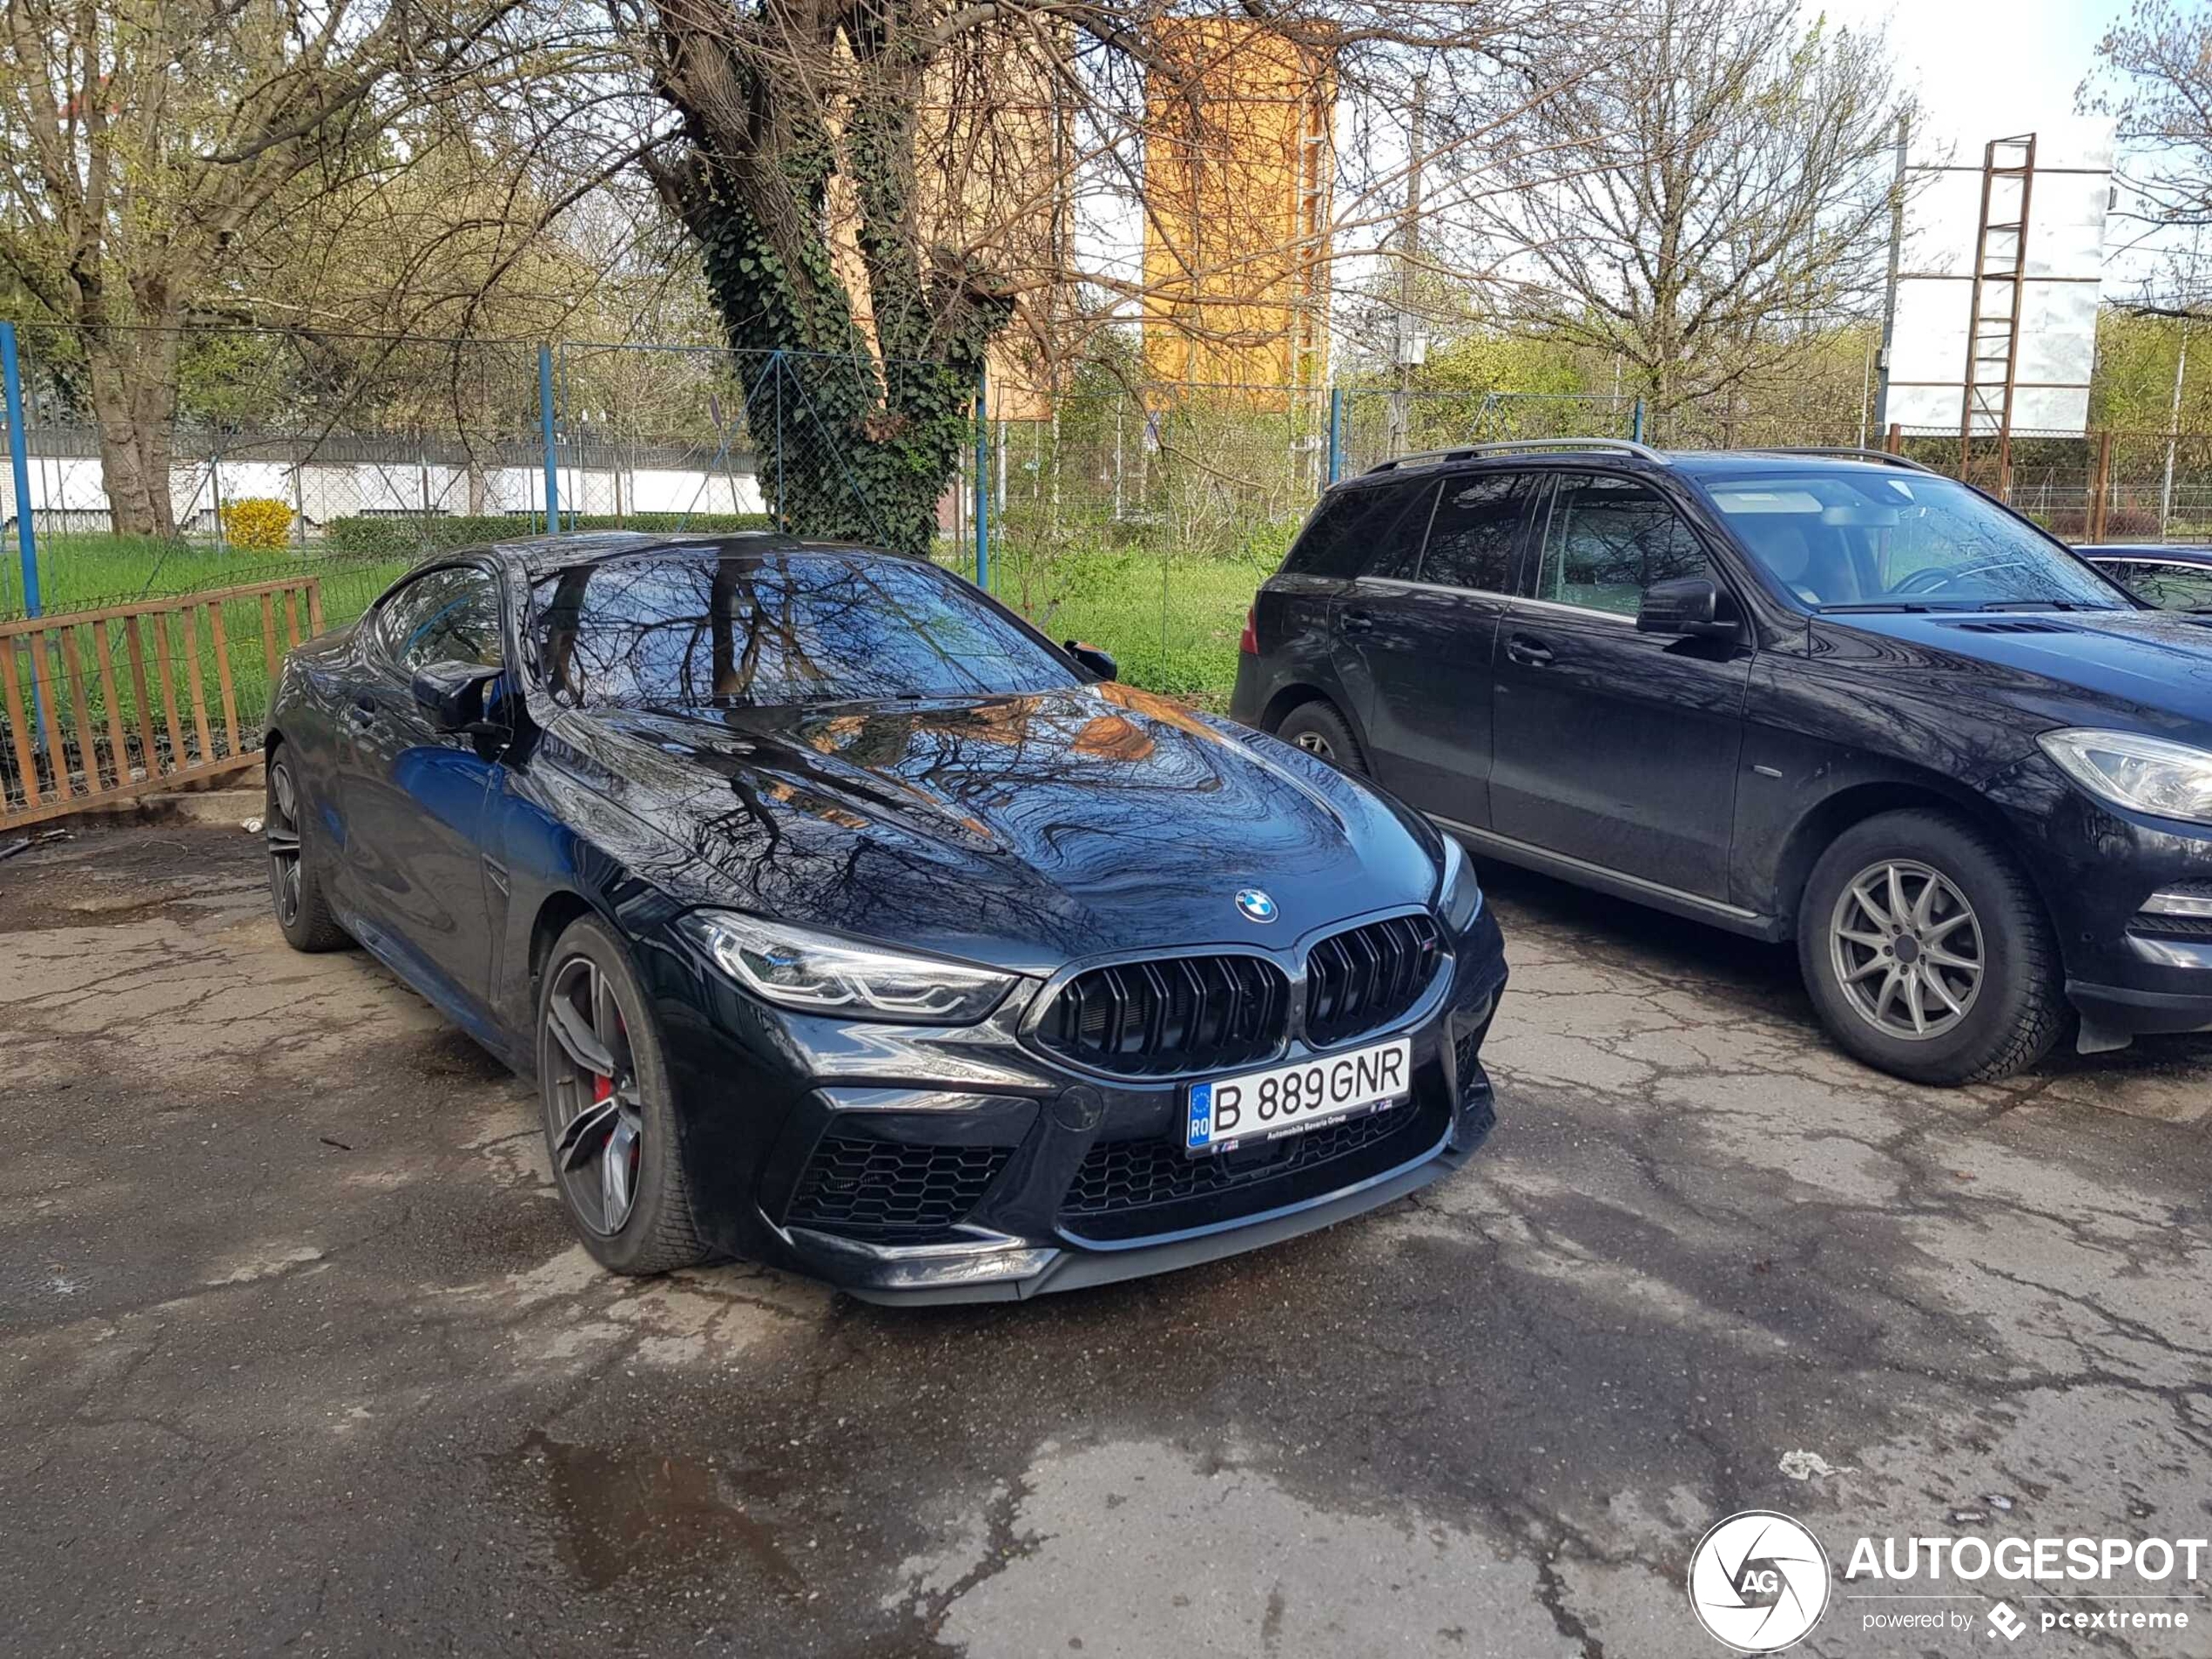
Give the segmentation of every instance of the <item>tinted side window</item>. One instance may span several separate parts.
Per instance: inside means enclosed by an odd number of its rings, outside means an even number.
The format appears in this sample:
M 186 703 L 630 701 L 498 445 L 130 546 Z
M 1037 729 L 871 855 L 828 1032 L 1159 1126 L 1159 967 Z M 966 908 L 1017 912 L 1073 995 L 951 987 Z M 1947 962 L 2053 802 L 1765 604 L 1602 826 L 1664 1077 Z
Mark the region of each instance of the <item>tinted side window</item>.
M 1285 573 L 1349 578 L 1361 575 L 1409 577 L 1434 492 L 1433 481 L 1413 480 L 1379 486 L 1348 489 L 1325 500 L 1291 550 L 1282 568 Z
M 1422 581 L 1500 594 L 1509 590 L 1512 554 L 1530 482 L 1527 475 L 1489 474 L 1447 481 L 1432 523 L 1420 573 Z
M 1644 587 L 1662 580 L 1700 574 L 1719 578 L 1694 535 L 1657 492 L 1631 479 L 1598 475 L 1563 475 L 1557 480 L 1550 506 L 1535 597 L 1587 609 L 1634 617 Z
M 408 674 L 433 662 L 457 662 L 496 667 L 502 664 L 496 593 L 489 576 L 474 569 L 449 568 L 428 572 L 394 594 L 378 611 L 375 640 L 383 656 Z

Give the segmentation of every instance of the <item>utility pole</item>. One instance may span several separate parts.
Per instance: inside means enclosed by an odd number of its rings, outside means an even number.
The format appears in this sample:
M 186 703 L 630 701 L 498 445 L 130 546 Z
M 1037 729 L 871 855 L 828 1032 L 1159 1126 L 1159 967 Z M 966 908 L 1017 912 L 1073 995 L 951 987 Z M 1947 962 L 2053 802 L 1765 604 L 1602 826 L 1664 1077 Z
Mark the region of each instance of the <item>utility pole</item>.
M 1409 447 L 1413 372 L 1425 359 L 1426 343 L 1415 311 L 1417 273 L 1420 247 L 1427 77 L 1425 71 L 1413 76 L 1406 202 L 1399 233 L 1399 289 L 1395 347 L 1399 384 L 1391 401 L 1388 438 L 1390 455 L 1403 455 Z
M 1909 117 L 1902 113 L 1898 118 L 1889 245 L 1884 309 L 1878 364 L 1879 373 L 1874 407 L 1873 426 L 1885 430 L 1891 422 L 1888 411 L 1892 350 L 1905 222 L 1905 181 L 1907 167 Z
M 2172 390 L 2158 529 L 2159 539 L 2164 540 L 2172 510 L 2174 481 L 2188 353 L 2190 315 L 2198 303 L 2202 234 L 2200 226 L 2194 235 L 2187 276 L 2183 279 L 2177 358 Z

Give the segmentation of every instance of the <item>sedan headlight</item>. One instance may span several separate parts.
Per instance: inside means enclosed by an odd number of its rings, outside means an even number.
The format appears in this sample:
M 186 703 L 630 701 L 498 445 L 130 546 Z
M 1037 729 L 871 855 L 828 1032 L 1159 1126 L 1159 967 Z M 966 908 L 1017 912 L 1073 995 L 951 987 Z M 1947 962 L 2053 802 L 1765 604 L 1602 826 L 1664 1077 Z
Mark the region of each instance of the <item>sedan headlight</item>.
M 2212 823 L 2212 752 L 2165 739 L 2122 732 L 2067 729 L 2040 734 L 2037 741 L 2052 759 L 2087 791 L 2108 802 L 2152 815 Z
M 1478 878 L 1460 844 L 1449 834 L 1444 836 L 1445 853 L 1435 903 L 1438 914 L 1447 928 L 1454 934 L 1465 932 L 1481 910 L 1482 894 Z
M 738 982 L 768 1001 L 801 1012 L 844 1015 L 861 1021 L 956 1025 L 974 1023 L 991 1013 L 1003 999 L 1016 976 L 977 966 L 901 953 L 731 912 L 698 911 L 685 915 L 684 923 L 715 962 Z

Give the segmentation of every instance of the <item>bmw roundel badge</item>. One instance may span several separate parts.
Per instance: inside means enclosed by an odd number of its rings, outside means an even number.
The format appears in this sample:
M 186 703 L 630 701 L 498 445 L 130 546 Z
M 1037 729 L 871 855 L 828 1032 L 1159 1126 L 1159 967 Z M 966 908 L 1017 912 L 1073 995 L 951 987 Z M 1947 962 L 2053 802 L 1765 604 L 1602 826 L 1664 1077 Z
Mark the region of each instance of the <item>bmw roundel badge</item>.
M 1248 921 L 1259 924 L 1271 923 L 1278 916 L 1278 905 L 1265 891 L 1256 888 L 1244 888 L 1235 894 L 1235 903 L 1239 911 Z

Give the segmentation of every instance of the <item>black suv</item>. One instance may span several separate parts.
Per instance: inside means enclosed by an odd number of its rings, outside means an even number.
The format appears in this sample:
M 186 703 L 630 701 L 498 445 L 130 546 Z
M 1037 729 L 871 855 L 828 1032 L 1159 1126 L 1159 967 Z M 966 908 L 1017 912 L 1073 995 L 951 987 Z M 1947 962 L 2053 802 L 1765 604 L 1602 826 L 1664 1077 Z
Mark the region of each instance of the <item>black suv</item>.
M 1258 599 L 1245 631 L 1232 712 L 1392 788 L 1483 853 L 1757 938 L 1795 941 L 1811 995 L 1831 1035 L 1860 1059 L 1915 1081 L 1949 1084 L 2001 1076 L 2035 1062 L 2076 1012 L 2082 1051 L 2123 1046 L 2137 1033 L 2212 1030 L 2212 619 L 2150 610 L 2028 522 L 1967 487 L 1876 451 L 1660 454 L 1634 444 L 1575 440 L 1561 445 L 1486 445 L 1406 457 L 1332 488 Z

